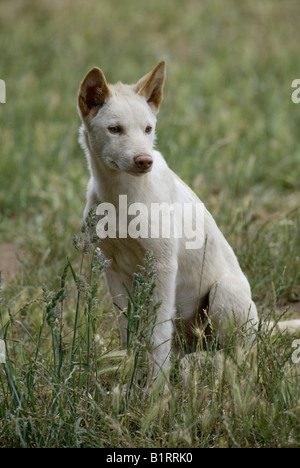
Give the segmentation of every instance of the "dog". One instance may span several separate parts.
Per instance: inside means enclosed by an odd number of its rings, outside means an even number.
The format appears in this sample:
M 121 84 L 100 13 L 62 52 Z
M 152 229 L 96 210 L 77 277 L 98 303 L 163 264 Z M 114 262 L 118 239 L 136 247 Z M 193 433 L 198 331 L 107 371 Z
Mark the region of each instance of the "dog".
M 127 314 L 120 314 L 119 310 L 126 310 L 127 302 L 124 285 L 131 291 L 133 275 L 142 263 L 146 252 L 152 251 L 155 259 L 157 275 L 153 298 L 153 303 L 161 301 L 151 336 L 151 379 L 169 370 L 171 350 L 177 354 L 174 323 L 179 316 L 186 329 L 186 336 L 194 337 L 193 328 L 198 319 L 207 316 L 210 328 L 217 330 L 220 343 L 225 341 L 233 322 L 235 327 L 244 328 L 250 341 L 254 338 L 258 325 L 257 309 L 252 299 L 250 285 L 240 266 L 235 253 L 219 229 L 211 214 L 203 207 L 201 222 L 196 227 L 201 243 L 197 248 L 187 248 L 187 242 L 191 239 L 185 234 L 177 237 L 173 234 L 168 237 L 158 236 L 125 236 L 117 229 L 117 235 L 103 238 L 100 245 L 105 257 L 112 260 L 111 267 L 104 272 L 108 290 L 118 313 L 122 348 L 126 348 L 127 332 Z M 196 195 L 168 166 L 164 158 L 155 148 L 155 129 L 157 117 L 162 100 L 166 73 L 166 61 L 161 61 L 154 69 L 132 85 L 120 83 L 108 84 L 102 71 L 96 67 L 90 70 L 81 83 L 78 94 L 78 109 L 82 122 L 79 141 L 86 155 L 90 171 L 90 178 L 87 189 L 87 201 L 84 213 L 85 220 L 93 206 L 105 203 L 114 207 L 117 218 L 124 215 L 119 206 L 119 195 L 126 196 L 125 210 L 137 202 L 146 208 L 146 214 L 141 213 L 140 219 L 151 231 L 151 220 L 148 215 L 153 204 L 204 206 Z M 175 210 L 174 223 L 178 225 L 183 221 Z M 192 212 L 193 222 L 196 215 Z M 300 328 L 300 320 L 296 325 Z

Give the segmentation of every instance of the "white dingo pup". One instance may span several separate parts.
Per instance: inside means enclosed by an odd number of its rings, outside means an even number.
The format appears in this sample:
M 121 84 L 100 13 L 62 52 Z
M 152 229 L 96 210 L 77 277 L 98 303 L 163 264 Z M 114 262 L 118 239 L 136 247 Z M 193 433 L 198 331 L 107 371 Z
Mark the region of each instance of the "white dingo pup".
M 161 61 L 153 70 L 133 85 L 121 84 L 109 85 L 102 71 L 96 67 L 90 70 L 81 83 L 78 96 L 78 107 L 82 122 L 80 133 L 80 143 L 86 154 L 91 175 L 87 190 L 87 202 L 84 214 L 85 219 L 91 208 L 102 203 L 114 205 L 117 218 L 122 216 L 119 207 L 119 197 L 126 195 L 127 210 L 135 203 L 142 204 L 147 210 L 141 210 L 140 217 L 149 228 L 150 236 L 125 236 L 123 231 L 102 240 L 100 246 L 106 258 L 112 260 L 111 266 L 105 273 L 109 293 L 119 312 L 127 307 L 127 298 L 123 283 L 131 290 L 133 274 L 138 271 L 147 251 L 152 251 L 156 262 L 157 275 L 153 303 L 162 300 L 151 338 L 151 355 L 153 362 L 151 377 L 169 368 L 174 334 L 173 323 L 178 313 L 186 326 L 186 336 L 193 336 L 192 329 L 198 316 L 204 316 L 203 311 L 207 311 L 211 327 L 218 332 L 220 341 L 224 340 L 231 324 L 248 329 L 249 339 L 254 336 L 258 323 L 257 309 L 252 299 L 249 284 L 232 249 L 217 226 L 211 214 L 204 208 L 202 221 L 195 226 L 202 244 L 195 248 L 187 248 L 188 237 L 184 231 L 182 236 L 151 236 L 151 220 L 148 216 L 152 205 L 159 203 L 189 205 L 195 206 L 201 203 L 196 195 L 168 166 L 162 155 L 154 149 L 156 118 L 162 100 L 165 77 L 165 62 Z M 121 314 L 119 322 L 122 347 L 126 347 L 127 314 Z M 174 225 L 181 226 L 180 211 L 174 210 Z

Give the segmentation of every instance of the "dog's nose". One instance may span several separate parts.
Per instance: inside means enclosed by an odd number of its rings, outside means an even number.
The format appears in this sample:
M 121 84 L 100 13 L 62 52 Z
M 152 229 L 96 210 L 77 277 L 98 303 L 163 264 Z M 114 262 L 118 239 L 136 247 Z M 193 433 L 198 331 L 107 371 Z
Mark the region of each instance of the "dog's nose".
M 139 155 L 134 158 L 134 161 L 137 167 L 142 171 L 144 171 L 148 169 L 152 166 L 153 162 L 153 159 L 148 155 Z

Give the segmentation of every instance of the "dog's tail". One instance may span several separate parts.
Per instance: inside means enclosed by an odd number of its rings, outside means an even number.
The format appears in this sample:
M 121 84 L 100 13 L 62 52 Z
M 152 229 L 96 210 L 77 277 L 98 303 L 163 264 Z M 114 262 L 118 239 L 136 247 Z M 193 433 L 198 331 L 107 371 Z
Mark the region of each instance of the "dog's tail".
M 285 331 L 292 335 L 300 335 L 300 319 L 295 319 L 293 320 L 288 320 L 284 321 L 274 322 L 273 321 L 269 322 L 268 327 L 269 331 L 273 334 L 277 332 L 285 332 Z

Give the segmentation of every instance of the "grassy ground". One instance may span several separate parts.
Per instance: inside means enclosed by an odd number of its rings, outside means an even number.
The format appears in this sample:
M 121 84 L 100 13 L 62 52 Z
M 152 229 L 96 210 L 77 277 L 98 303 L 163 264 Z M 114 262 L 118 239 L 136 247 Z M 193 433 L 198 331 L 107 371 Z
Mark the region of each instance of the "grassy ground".
M 254 348 L 245 354 L 230 343 L 221 355 L 212 347 L 201 367 L 192 372 L 190 390 L 186 389 L 174 369 L 171 377 L 173 392 L 161 398 L 158 387 L 150 397 L 132 385 L 122 394 L 122 385 L 136 371 L 137 333 L 127 356 L 118 354 L 118 331 L 101 274 L 91 272 L 91 261 L 98 272 L 103 268 L 91 252 L 84 254 L 72 246 L 72 234 L 80 232 L 88 173 L 83 154 L 77 142 L 79 119 L 76 109 L 76 95 L 80 80 L 93 65 L 101 66 L 110 81 L 134 82 L 162 59 L 166 59 L 168 73 L 164 102 L 159 115 L 158 146 L 169 164 L 198 194 L 206 204 L 234 248 L 249 279 L 262 317 L 285 311 L 300 316 L 300 210 L 300 142 L 299 137 L 300 107 L 291 102 L 291 82 L 300 75 L 297 63 L 299 40 L 299 4 L 298 0 L 234 1 L 211 0 L 182 2 L 160 1 L 25 1 L 16 1 L 0 3 L 0 78 L 7 82 L 7 104 L 0 104 L 0 267 L 3 271 L 0 334 L 7 344 L 7 364 L 0 367 L 0 446 L 154 447 L 196 447 L 239 446 L 243 447 L 298 446 L 300 441 L 299 407 L 299 365 L 292 365 L 292 341 L 289 337 L 271 338 L 263 326 L 258 335 L 258 355 Z M 134 298 L 133 307 L 144 307 Z

